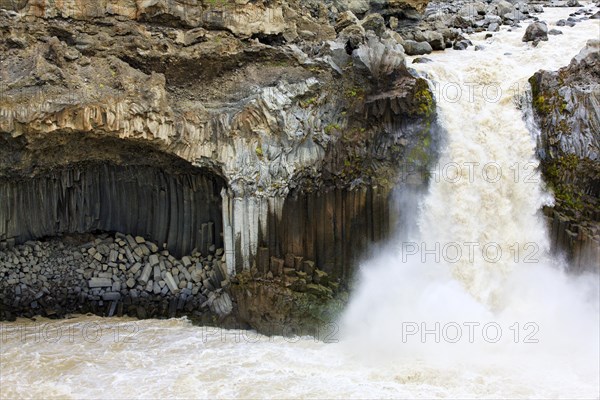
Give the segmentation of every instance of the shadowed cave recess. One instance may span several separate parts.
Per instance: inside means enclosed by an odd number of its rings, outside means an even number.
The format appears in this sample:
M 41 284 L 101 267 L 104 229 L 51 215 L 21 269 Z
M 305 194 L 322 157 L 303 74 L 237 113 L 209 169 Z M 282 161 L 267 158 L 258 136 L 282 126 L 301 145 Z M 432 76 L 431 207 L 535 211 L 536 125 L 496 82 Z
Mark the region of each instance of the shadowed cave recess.
M 320 193 L 291 192 L 283 202 L 265 198 L 266 220 L 257 233 L 257 249 L 250 271 L 243 272 L 238 236 L 235 246 L 225 247 L 223 207 L 236 202 L 228 196 L 227 183 L 219 171 L 197 166 L 142 142 L 74 133 L 63 133 L 41 138 L 26 135 L 16 138 L 0 136 L 0 269 L 3 276 L 3 319 L 40 314 L 51 317 L 61 317 L 74 312 L 90 312 L 101 315 L 130 315 L 142 318 L 190 315 L 203 323 L 238 324 L 242 321 L 261 320 L 254 314 L 266 302 L 277 302 L 275 319 L 284 318 L 299 301 L 317 299 L 316 318 L 325 318 L 343 306 L 346 286 L 361 255 L 369 244 L 384 239 L 391 230 L 394 218 L 389 207 L 391 191 L 371 186 L 355 190 L 333 189 Z M 237 252 L 236 277 L 227 272 L 226 258 Z M 290 332 L 301 332 L 302 323 L 292 326 Z M 245 285 L 244 274 L 251 274 L 254 280 Z M 301 308 L 298 312 L 301 316 L 309 311 Z
M 153 241 L 176 256 L 183 256 L 195 249 L 207 254 L 209 246 L 222 247 L 222 224 L 220 192 L 224 186 L 224 180 L 206 169 L 196 168 L 184 161 L 152 149 L 147 145 L 120 142 L 113 139 L 81 142 L 90 159 L 85 160 L 85 153 L 74 151 L 76 140 L 67 146 L 60 144 L 38 148 L 26 154 L 29 150 L 21 148 L 10 154 L 16 162 L 12 169 L 8 164 L 0 176 L 0 239 L 6 243 L 22 244 L 27 241 L 65 234 L 96 232 L 121 232 L 143 237 Z M 74 161 L 65 160 L 61 163 L 60 157 L 73 157 Z M 2 148 L 9 148 L 6 141 Z
M 43 140 L 30 137 L 9 138 L 6 134 L 0 138 L 0 262 L 3 319 L 40 314 L 52 317 L 72 312 L 91 312 L 101 315 L 166 316 L 198 309 L 199 316 L 217 313 L 213 300 L 221 294 L 225 273 L 221 266 L 223 251 L 221 195 L 225 182 L 218 172 L 192 166 L 189 162 L 156 149 L 146 143 L 72 133 L 54 135 Z M 219 315 L 231 312 L 231 300 L 227 298 Z

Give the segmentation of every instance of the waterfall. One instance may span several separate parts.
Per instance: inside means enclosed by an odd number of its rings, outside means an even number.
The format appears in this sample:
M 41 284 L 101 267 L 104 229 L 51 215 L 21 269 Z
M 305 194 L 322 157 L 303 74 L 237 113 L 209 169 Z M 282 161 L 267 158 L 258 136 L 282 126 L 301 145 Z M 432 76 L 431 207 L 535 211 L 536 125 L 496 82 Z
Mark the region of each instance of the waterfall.
M 316 337 L 264 336 L 250 330 L 195 326 L 188 319 L 142 320 L 80 316 L 59 321 L 40 318 L 0 324 L 0 398 L 235 398 L 599 398 L 599 276 L 566 274 L 564 265 L 549 254 L 546 230 L 538 209 L 552 200 L 536 170 L 535 135 L 529 131 L 517 101 L 527 90 L 527 78 L 540 68 L 554 70 L 568 64 L 589 39 L 598 37 L 599 20 L 586 20 L 562 29 L 564 33 L 534 47 L 520 41 L 526 26 L 508 31 L 505 26 L 489 40 L 481 32 L 469 38 L 484 50 L 447 51 L 430 54 L 431 63 L 408 64 L 429 80 L 436 97 L 440 125 L 445 131 L 438 164 L 432 171 L 427 193 L 400 192 L 398 202 L 404 227 L 388 247 L 362 266 L 348 307 L 338 324 L 327 324 Z M 568 8 L 546 9 L 541 16 L 550 26 L 573 11 Z M 233 222 L 229 232 L 239 231 Z
M 439 161 L 430 174 L 429 190 L 419 200 L 415 233 L 399 232 L 390 250 L 363 264 L 354 296 L 342 321 L 343 332 L 351 347 L 377 362 L 387 358 L 390 362 L 424 360 L 429 365 L 448 365 L 448 361 L 478 363 L 484 360 L 501 368 L 510 368 L 519 362 L 539 371 L 550 365 L 575 364 L 593 377 L 598 371 L 598 276 L 573 276 L 565 273 L 565 266 L 550 255 L 546 227 L 539 209 L 553 201 L 540 176 L 535 150 L 535 134 L 531 133 L 520 106 L 524 96 L 529 89 L 527 79 L 539 69 L 555 70 L 567 64 L 598 32 L 597 21 L 585 21 L 585 28 L 569 31 L 535 47 L 521 40 L 525 28 L 505 31 L 486 39 L 485 32 L 470 36 L 474 43 L 484 48 L 480 51 L 448 51 L 427 56 L 432 61 L 410 65 L 422 76 L 428 79 L 436 100 L 440 125 L 444 131 Z M 551 23 L 559 19 L 560 9 L 544 13 L 544 19 Z
M 500 53 L 496 56 L 474 52 L 472 59 L 459 65 L 436 64 L 428 70 L 436 95 L 441 123 L 447 133 L 445 150 L 433 172 L 429 194 L 423 201 L 419 223 L 422 243 L 439 254 L 440 261 L 450 263 L 453 274 L 476 299 L 494 306 L 501 306 L 499 296 L 504 278 L 516 268 L 526 268 L 529 263 L 548 262 L 549 247 L 544 222 L 538 212 L 543 205 L 551 202 L 551 197 L 544 191 L 535 156 L 535 144 L 515 103 L 515 99 L 527 90 L 526 73 L 519 80 L 514 80 L 514 69 L 520 69 L 522 61 Z M 522 70 L 534 72 L 537 68 L 531 66 Z

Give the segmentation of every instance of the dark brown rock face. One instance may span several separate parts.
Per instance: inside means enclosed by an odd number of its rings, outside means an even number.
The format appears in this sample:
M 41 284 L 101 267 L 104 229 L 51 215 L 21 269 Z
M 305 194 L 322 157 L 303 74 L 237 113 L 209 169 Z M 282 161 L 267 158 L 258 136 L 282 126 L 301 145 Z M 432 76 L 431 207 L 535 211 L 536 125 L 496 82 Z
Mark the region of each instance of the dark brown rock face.
M 269 256 L 284 258 L 289 254 L 313 261 L 321 269 L 338 278 L 349 278 L 358 260 L 370 243 L 380 241 L 386 238 L 391 230 L 395 213 L 388 189 L 368 188 L 352 190 L 336 189 L 321 193 L 307 193 L 289 196 L 284 202 L 280 217 L 272 212 L 266 232 L 260 232 L 261 247 L 269 249 Z M 259 270 L 275 272 L 272 265 L 257 264 Z M 285 265 L 293 268 L 295 265 Z
M 542 162 L 542 170 L 545 180 L 555 195 L 556 203 L 554 207 L 545 210 L 550 222 L 551 230 L 551 238 L 556 249 L 565 252 L 577 269 L 597 269 L 600 264 L 600 98 L 600 41 L 590 41 L 587 46 L 573 59 L 569 65 L 555 72 L 539 71 L 530 79 L 534 114 L 541 131 L 538 149 Z
M 0 1 L 0 242 L 5 246 L 53 235 L 99 231 L 117 231 L 145 237 L 167 247 L 174 255 L 182 256 L 196 248 L 202 253 L 209 244 L 224 247 L 222 262 L 229 278 L 243 271 L 297 293 L 329 299 L 339 281 L 351 278 L 353 266 L 370 243 L 386 238 L 392 222 L 389 192 L 403 177 L 401 171 L 407 162 L 417 170 L 428 167 L 435 142 L 432 138 L 435 106 L 427 83 L 408 72 L 398 35 L 387 28 L 387 19 L 367 14 L 361 21 L 349 14 L 337 33 L 334 27 L 340 13 L 357 4 L 287 0 L 239 2 L 165 0 L 146 2 L 110 1 L 28 1 Z M 427 2 L 419 1 L 370 1 L 367 10 L 381 12 L 386 18 L 423 10 Z M 233 309 L 241 304 L 233 298 Z M 423 184 L 422 178 L 410 183 Z

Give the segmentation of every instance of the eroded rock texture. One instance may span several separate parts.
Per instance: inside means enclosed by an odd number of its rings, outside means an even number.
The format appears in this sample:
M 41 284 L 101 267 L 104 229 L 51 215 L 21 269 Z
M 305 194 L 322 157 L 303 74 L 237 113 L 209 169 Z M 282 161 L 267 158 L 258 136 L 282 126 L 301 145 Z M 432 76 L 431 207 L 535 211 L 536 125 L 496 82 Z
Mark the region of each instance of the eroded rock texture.
M 573 59 L 569 65 L 555 72 L 539 71 L 531 79 L 533 109 L 541 132 L 538 145 L 538 151 L 542 160 L 542 170 L 545 180 L 555 195 L 556 203 L 554 207 L 545 209 L 551 223 L 551 237 L 556 249 L 566 252 L 575 267 L 579 269 L 597 269 L 600 264 L 600 79 L 600 40 L 588 41 L 587 46 Z
M 349 260 L 355 260 L 369 241 L 385 237 L 389 204 L 385 201 L 391 188 L 402 178 L 402 164 L 425 168 L 436 141 L 431 140 L 435 106 L 426 82 L 408 73 L 399 36 L 387 28 L 391 16 L 402 19 L 403 13 L 423 11 L 426 1 L 352 1 L 149 1 L 23 1 L 0 1 L 0 140 L 2 144 L 0 169 L 5 191 L 37 190 L 40 180 L 56 177 L 60 188 L 48 189 L 57 200 L 70 187 L 72 170 L 85 180 L 113 186 L 106 214 L 77 207 L 85 216 L 40 218 L 40 224 L 54 226 L 57 233 L 64 227 L 114 229 L 113 217 L 122 220 L 114 230 L 140 229 L 151 238 L 185 252 L 198 244 L 198 225 L 214 221 L 217 241 L 222 231 L 228 272 L 267 267 L 257 261 L 260 248 L 269 248 L 267 259 L 283 260 L 290 255 L 317 263 L 333 275 L 348 276 Z M 51 231 L 10 219 L 0 223 L 4 238 L 19 241 Z M 146 225 L 126 215 L 135 203 L 121 192 L 126 185 L 153 204 Z M 159 191 L 144 190 L 160 181 L 178 188 L 170 191 L 185 201 L 175 216 L 162 208 Z M 222 224 L 215 221 L 215 196 L 221 196 Z M 207 203 L 205 209 L 188 207 L 187 203 Z M 357 19 L 351 12 L 355 6 L 364 9 Z M 125 174 L 138 183 L 124 185 Z M 169 228 L 161 226 L 169 214 Z M 9 215 L 4 202 L 1 215 Z M 17 236 L 15 225 L 24 232 Z

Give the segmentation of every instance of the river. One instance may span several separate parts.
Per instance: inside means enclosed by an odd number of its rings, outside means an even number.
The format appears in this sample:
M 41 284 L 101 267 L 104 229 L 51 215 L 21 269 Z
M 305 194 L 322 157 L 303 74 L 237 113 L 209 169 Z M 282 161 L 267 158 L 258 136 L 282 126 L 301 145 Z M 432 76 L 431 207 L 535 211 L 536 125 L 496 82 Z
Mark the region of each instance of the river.
M 527 78 L 539 69 L 555 70 L 568 64 L 589 39 L 598 38 L 599 20 L 587 20 L 534 47 L 521 41 L 527 23 L 509 33 L 504 25 L 501 32 L 486 40 L 483 32 L 469 36 L 474 45 L 482 45 L 484 50 L 448 51 L 427 55 L 433 62 L 409 65 L 429 79 L 436 95 L 440 124 L 444 130 L 439 164 L 433 172 L 428 192 L 417 197 L 416 229 L 400 232 L 387 251 L 362 265 L 361 279 L 340 322 L 323 327 L 320 337 L 267 337 L 251 332 L 194 326 L 187 319 L 141 320 L 79 316 L 65 320 L 23 320 L 1 324 L 0 399 L 25 398 L 499 398 L 599 398 L 598 276 L 567 276 L 560 261 L 551 258 L 543 221 L 537 211 L 552 200 L 540 180 L 535 155 L 535 126 L 523 118 L 514 98 L 527 90 Z M 551 27 L 574 9 L 547 8 L 541 16 Z

